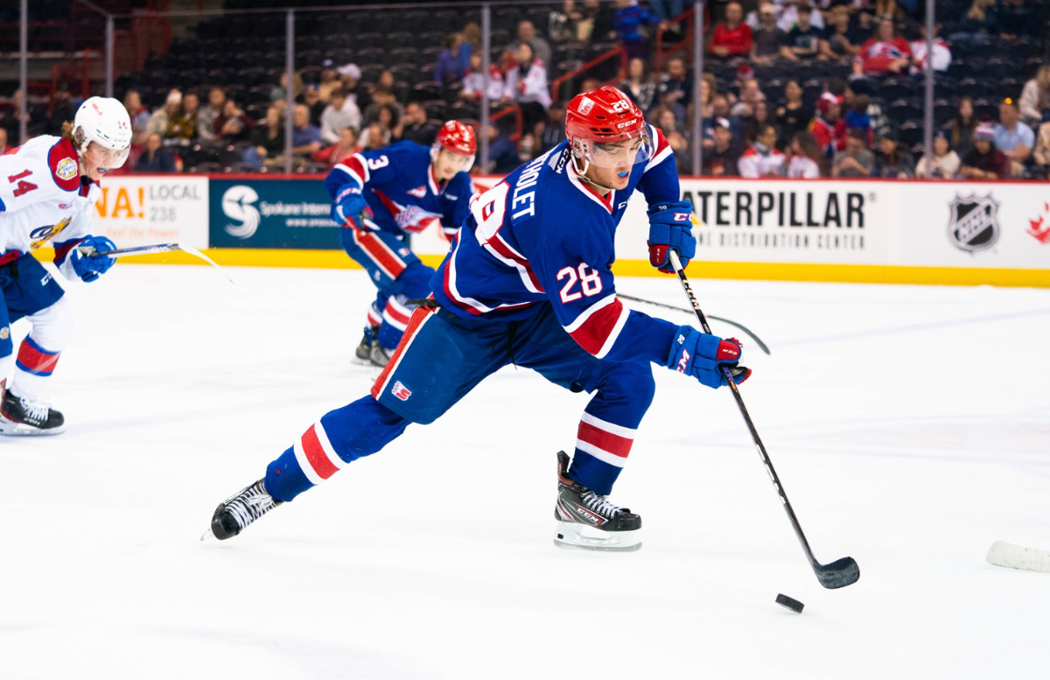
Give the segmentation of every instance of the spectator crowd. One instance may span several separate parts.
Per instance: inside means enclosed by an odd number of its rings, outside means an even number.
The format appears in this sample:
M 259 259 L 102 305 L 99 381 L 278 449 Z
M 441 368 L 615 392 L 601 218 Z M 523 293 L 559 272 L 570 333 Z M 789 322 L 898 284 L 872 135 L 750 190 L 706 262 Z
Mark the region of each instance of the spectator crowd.
M 697 108 L 686 50 L 658 52 L 656 45 L 688 45 L 692 19 L 682 13 L 693 5 L 682 0 L 618 0 L 612 3 L 565 0 L 542 22 L 523 18 L 511 38 L 496 46 L 487 79 L 483 78 L 479 27 L 472 22 L 447 35 L 426 71 L 430 80 L 409 88 L 397 67 L 377 69 L 366 75 L 360 65 L 329 60 L 296 73 L 290 84 L 286 73 L 248 104 L 227 86 L 170 88 L 161 105 L 151 110 L 133 86 L 122 93 L 134 130 L 133 155 L 126 168 L 135 172 L 264 172 L 284 169 L 289 91 L 293 102 L 290 148 L 295 172 L 323 172 L 356 152 L 407 139 L 430 146 L 444 117 L 473 122 L 490 141 L 490 164 L 475 171 L 502 174 L 564 140 L 565 99 L 610 81 L 627 94 L 673 147 L 681 173 L 692 174 L 695 124 L 699 120 L 702 176 L 982 179 L 1050 177 L 1050 66 L 1026 61 L 1024 77 L 980 97 L 954 92 L 939 100 L 932 158 L 922 154 L 922 110 L 914 101 L 928 61 L 941 78 L 976 50 L 992 45 L 1029 44 L 1040 39 L 1040 7 L 1028 7 L 1029 0 L 978 0 L 936 30 L 929 55 L 919 4 L 912 0 L 790 0 L 712 3 L 705 19 L 704 60 Z M 67 89 L 59 87 L 47 111 L 30 105 L 27 122 L 30 134 L 56 134 L 77 106 Z M 623 50 L 622 72 L 583 71 L 571 78 L 588 44 Z M 0 149 L 18 136 L 20 92 L 15 92 L 0 122 Z M 487 98 L 495 115 L 484 125 L 478 122 L 481 98 Z

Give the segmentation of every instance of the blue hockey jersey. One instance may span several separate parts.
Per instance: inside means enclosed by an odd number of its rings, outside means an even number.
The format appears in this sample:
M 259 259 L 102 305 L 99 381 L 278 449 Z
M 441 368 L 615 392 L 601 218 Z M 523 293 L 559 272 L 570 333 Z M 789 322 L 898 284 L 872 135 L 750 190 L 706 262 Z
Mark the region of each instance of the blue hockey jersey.
M 466 172 L 458 173 L 442 187 L 438 185 L 431 168 L 431 148 L 407 141 L 376 150 L 360 152 L 334 167 L 325 178 L 325 186 L 333 200 L 343 189 L 352 184 L 363 190 L 363 194 L 374 215 L 365 224 L 371 228 L 398 234 L 420 232 L 439 221 L 448 236 L 456 232 L 467 217 L 469 200 L 474 191 L 473 183 Z
M 634 165 L 627 188 L 604 197 L 580 178 L 571 161 L 567 141 L 514 171 L 496 186 L 471 201 L 470 214 L 431 283 L 435 298 L 444 308 L 462 317 L 491 315 L 502 320 L 522 319 L 535 312 L 536 305 L 551 304 L 559 323 L 581 347 L 596 357 L 616 361 L 640 360 L 664 363 L 677 325 L 625 308 L 616 296 L 611 267 L 615 259 L 614 242 L 616 229 L 635 189 L 641 190 L 649 204 L 680 199 L 680 188 L 672 151 L 662 133 L 651 127 L 655 143 L 654 157 L 647 163 Z

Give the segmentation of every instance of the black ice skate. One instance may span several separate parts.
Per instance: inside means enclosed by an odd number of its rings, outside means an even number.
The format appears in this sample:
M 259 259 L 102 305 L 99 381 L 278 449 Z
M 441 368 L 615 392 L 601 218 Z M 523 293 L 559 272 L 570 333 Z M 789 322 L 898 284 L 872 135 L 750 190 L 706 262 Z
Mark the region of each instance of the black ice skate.
M 237 535 L 249 525 L 268 512 L 283 503 L 272 498 L 266 489 L 263 480 L 259 480 L 220 504 L 213 515 L 210 533 L 219 540 L 225 540 Z M 202 540 L 209 536 L 206 532 Z
M 363 336 L 355 352 L 357 363 L 371 365 L 371 358 L 373 346 L 376 344 L 375 340 L 379 331 L 379 326 L 372 325 L 365 328 Z
M 11 436 L 25 436 L 56 435 L 65 431 L 63 414 L 43 402 L 19 397 L 6 390 L 0 403 L 0 434 Z
M 372 346 L 370 358 L 373 365 L 380 368 L 385 368 L 395 350 L 383 347 L 377 340 Z
M 554 542 L 557 547 L 605 551 L 635 551 L 641 549 L 641 517 L 628 509 L 615 506 L 605 498 L 571 480 L 568 476 L 569 456 L 563 452 L 558 452 L 558 498 L 554 516 L 558 520 Z

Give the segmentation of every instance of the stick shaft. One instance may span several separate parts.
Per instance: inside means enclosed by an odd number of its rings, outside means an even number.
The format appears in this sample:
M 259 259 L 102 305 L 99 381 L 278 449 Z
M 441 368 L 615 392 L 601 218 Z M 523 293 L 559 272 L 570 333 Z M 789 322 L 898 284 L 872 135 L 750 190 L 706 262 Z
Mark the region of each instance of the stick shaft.
M 723 374 L 754 442 L 756 448 L 765 466 L 781 500 L 789 520 L 806 555 L 815 571 L 820 567 L 814 556 L 784 489 L 745 405 L 728 366 L 721 366 Z M 669 256 L 683 289 L 704 332 L 711 335 L 711 330 L 691 288 L 676 252 L 671 249 Z

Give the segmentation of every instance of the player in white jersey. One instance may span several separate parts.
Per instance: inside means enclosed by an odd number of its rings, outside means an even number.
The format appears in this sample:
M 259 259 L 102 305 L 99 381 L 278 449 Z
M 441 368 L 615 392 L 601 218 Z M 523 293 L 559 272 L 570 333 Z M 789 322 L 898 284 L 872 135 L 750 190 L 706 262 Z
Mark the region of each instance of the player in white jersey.
M 98 182 L 107 171 L 122 166 L 128 155 L 132 133 L 129 116 L 119 100 L 92 96 L 78 109 L 73 122 L 64 124 L 62 137 L 40 136 L 0 157 L 0 288 L 3 294 L 0 311 L 0 435 L 58 434 L 64 431 L 64 417 L 40 398 L 72 331 L 72 321 L 62 287 L 31 253 L 44 246 L 54 247 L 54 263 L 66 278 L 92 282 L 111 267 L 115 259 L 96 254 L 116 249 L 108 238 L 91 235 L 93 206 L 102 193 Z M 32 328 L 15 356 L 10 324 L 22 318 L 28 318 Z

